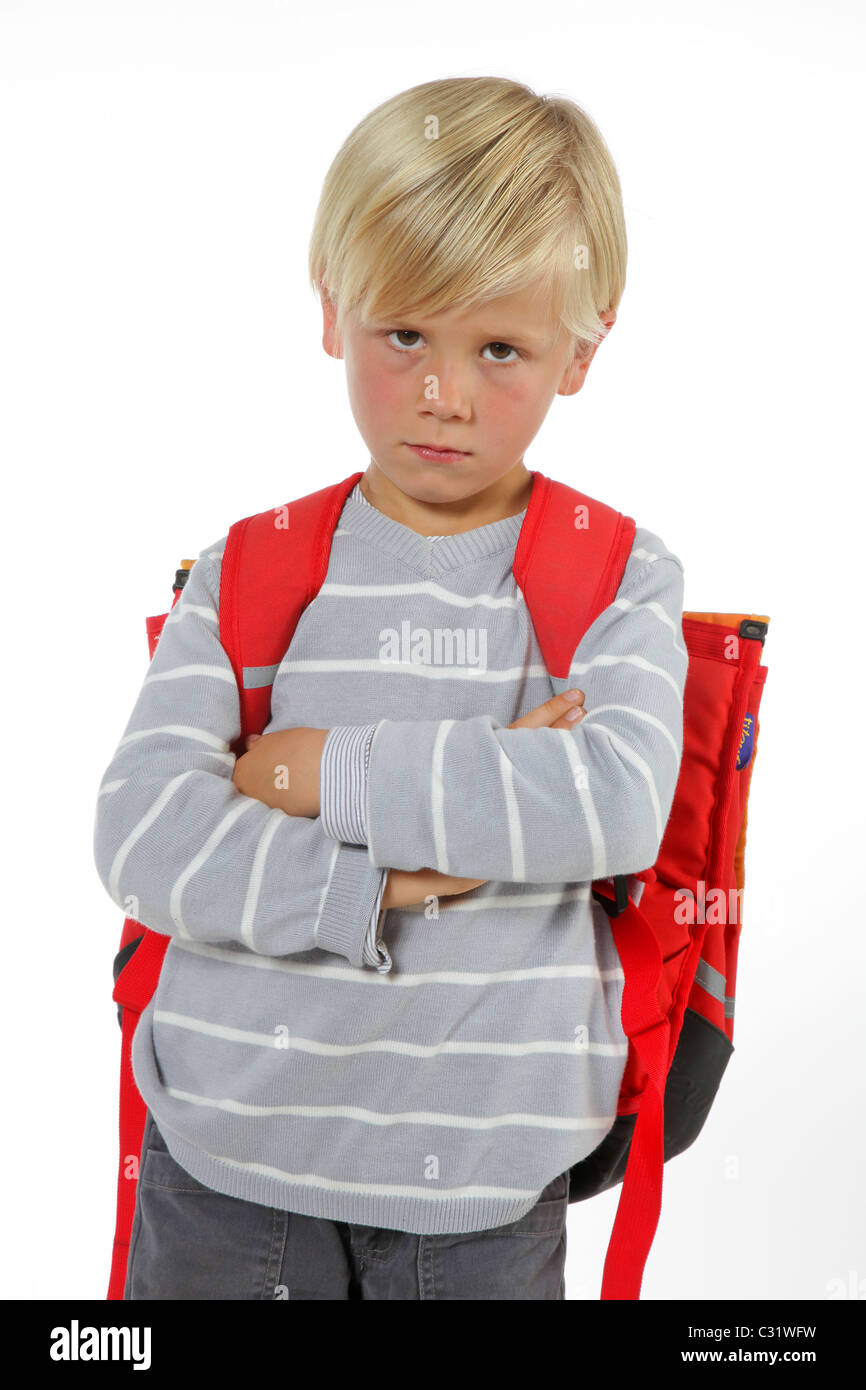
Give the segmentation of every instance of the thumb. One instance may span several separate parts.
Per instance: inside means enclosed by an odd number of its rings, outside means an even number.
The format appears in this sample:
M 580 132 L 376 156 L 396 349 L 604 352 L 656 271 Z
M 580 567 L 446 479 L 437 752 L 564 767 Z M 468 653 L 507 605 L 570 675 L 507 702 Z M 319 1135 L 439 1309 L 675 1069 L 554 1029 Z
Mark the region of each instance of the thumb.
M 249 749 L 250 745 L 254 742 L 262 737 L 262 734 L 253 734 L 246 736 L 245 743 L 246 748 Z
M 514 728 L 524 727 L 528 728 L 550 727 L 571 711 L 583 711 L 584 693 L 578 690 L 573 690 L 552 697 L 541 705 L 515 721 L 507 727 Z

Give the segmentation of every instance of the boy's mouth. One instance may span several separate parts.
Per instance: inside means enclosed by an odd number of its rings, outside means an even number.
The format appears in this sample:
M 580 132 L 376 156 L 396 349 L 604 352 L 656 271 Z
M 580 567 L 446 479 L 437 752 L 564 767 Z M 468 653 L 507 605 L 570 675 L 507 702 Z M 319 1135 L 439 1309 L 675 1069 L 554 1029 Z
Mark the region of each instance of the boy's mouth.
M 447 462 L 459 460 L 467 455 L 468 451 L 438 448 L 430 445 L 407 443 L 408 447 L 421 457 L 430 460 Z

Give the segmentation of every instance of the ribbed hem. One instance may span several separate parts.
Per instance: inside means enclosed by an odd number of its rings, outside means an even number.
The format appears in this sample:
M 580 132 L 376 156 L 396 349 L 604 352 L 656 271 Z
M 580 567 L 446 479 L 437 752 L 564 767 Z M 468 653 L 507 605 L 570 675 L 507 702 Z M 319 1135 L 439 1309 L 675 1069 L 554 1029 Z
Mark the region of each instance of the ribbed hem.
M 153 1115 L 173 1159 L 203 1185 L 232 1197 L 317 1218 L 420 1234 L 444 1234 L 486 1230 L 519 1220 L 534 1207 L 540 1194 L 491 1197 L 448 1197 L 430 1193 L 418 1197 L 390 1195 L 385 1184 L 380 1195 L 365 1195 L 291 1182 L 261 1170 L 253 1161 L 242 1165 L 204 1153 L 165 1128 L 158 1114 Z M 549 1214 L 540 1214 L 549 1222 Z M 286 1154 L 292 1153 L 287 1143 Z
M 386 1192 L 376 1197 L 347 1194 L 296 1184 L 287 1187 L 286 1182 L 255 1171 L 255 1164 L 250 1164 L 239 1171 L 197 1150 L 175 1136 L 164 1136 L 172 1157 L 198 1181 L 227 1195 L 313 1217 L 422 1234 L 439 1234 L 485 1230 L 518 1220 L 527 1214 L 536 1203 L 539 1194 L 518 1198 L 445 1198 L 432 1195 L 420 1198 L 387 1196 Z

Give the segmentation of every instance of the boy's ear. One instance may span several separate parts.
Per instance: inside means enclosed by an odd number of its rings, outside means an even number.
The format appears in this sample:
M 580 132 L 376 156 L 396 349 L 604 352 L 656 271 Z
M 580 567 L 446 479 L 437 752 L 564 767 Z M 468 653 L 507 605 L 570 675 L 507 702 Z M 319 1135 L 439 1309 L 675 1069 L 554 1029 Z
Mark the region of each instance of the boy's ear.
M 592 346 L 588 353 L 583 357 L 573 356 L 567 364 L 556 394 L 568 395 L 575 394 L 582 387 L 587 373 L 596 351 L 601 344 L 599 343 Z M 607 310 L 599 315 L 606 328 L 605 338 L 616 319 L 616 310 Z
M 323 282 L 318 282 L 323 314 L 323 347 L 328 354 L 335 358 L 342 358 L 343 354 L 341 342 L 337 333 L 336 322 L 336 306 Z

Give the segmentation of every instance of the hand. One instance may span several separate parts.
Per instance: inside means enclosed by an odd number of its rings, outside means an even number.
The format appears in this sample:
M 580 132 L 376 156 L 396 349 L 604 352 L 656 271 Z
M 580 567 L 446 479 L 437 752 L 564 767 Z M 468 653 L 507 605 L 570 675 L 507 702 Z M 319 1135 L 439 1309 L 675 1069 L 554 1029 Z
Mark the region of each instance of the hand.
M 585 696 L 583 691 L 577 691 L 578 698 L 574 701 L 566 697 L 568 692 L 554 696 L 508 726 L 510 728 L 526 727 L 531 728 L 544 727 L 573 730 L 586 713 L 584 706 Z M 578 717 L 573 719 L 567 718 L 569 711 L 578 713 Z
M 441 897 L 457 895 L 481 885 L 488 880 L 455 877 L 427 868 L 416 871 L 405 871 L 391 868 L 388 873 L 385 889 L 380 905 L 382 909 L 402 907 L 424 902 L 429 896 Z
M 423 901 L 429 896 L 453 896 L 473 889 L 489 880 L 461 878 L 425 868 L 417 871 L 389 870 L 381 903 L 382 908 L 407 906 Z M 573 729 L 584 716 L 584 692 L 579 692 L 579 699 L 573 702 L 565 698 L 564 694 L 555 696 L 509 725 L 509 728 L 527 727 L 531 728 L 542 727 Z M 568 710 L 580 710 L 579 718 L 571 720 L 566 719 Z
M 265 735 L 251 734 L 245 739 L 246 753 L 236 760 L 232 779 L 239 791 L 287 814 L 314 818 L 320 814 L 320 771 L 322 750 L 329 731 L 300 726 L 271 732 Z

